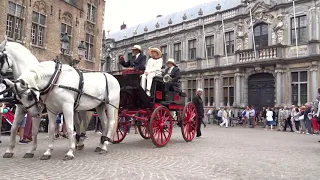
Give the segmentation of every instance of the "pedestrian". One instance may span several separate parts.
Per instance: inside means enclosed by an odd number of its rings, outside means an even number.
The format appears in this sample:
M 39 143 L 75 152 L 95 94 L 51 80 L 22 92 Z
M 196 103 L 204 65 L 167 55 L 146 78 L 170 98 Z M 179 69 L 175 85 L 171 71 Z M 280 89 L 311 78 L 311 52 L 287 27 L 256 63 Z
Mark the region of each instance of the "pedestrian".
M 254 128 L 255 124 L 254 120 L 256 112 L 255 111 L 253 105 L 249 111 L 249 116 L 250 128 Z
M 270 108 L 269 106 L 266 110 L 266 118 L 267 122 L 265 130 L 267 130 L 268 126 L 269 126 L 272 131 L 273 129 L 273 127 L 275 123 L 274 120 L 273 115 L 274 113 Z
M 63 123 L 62 122 L 63 120 L 63 115 L 64 114 L 60 113 L 57 115 L 56 124 L 55 130 L 56 132 L 55 137 L 56 139 L 60 137 L 58 136 L 61 136 L 67 139 L 68 138 L 66 134 L 66 123 L 61 124 Z M 61 135 L 60 131 L 60 126 L 62 124 L 62 133 Z
M 305 106 L 301 106 L 300 109 L 300 111 L 298 115 L 299 119 L 298 117 L 300 124 L 300 132 L 301 134 L 305 134 L 306 132 L 305 133 L 306 129 L 306 125 L 305 122 L 304 113 L 306 109 Z
M 32 140 L 32 116 L 31 116 L 27 113 L 26 123 L 24 131 L 24 140 L 27 142 L 31 142 Z
M 23 121 L 21 121 L 18 125 L 19 128 L 18 128 L 16 133 L 19 134 L 20 137 L 19 144 L 24 145 L 24 144 L 28 144 L 29 143 L 25 141 L 24 138 L 24 131 L 26 123 L 27 115 L 28 114 L 26 114 Z
M 210 124 L 210 119 L 212 114 L 212 110 L 209 108 L 206 113 L 207 119 L 206 117 L 206 122 L 204 123 Z
M 202 138 L 201 129 L 201 125 L 203 121 L 202 119 L 204 118 L 204 110 L 203 101 L 201 97 L 201 96 L 203 92 L 204 91 L 200 88 L 198 89 L 197 90 L 196 95 L 197 96 L 193 97 L 192 101 L 194 104 L 196 108 L 198 116 L 197 123 L 198 123 L 197 128 L 197 133 L 196 137 L 200 138 L 201 136 Z
M 300 124 L 299 117 L 300 111 L 298 107 L 295 107 L 294 109 L 293 116 L 293 120 L 295 125 L 295 129 L 296 131 L 294 132 L 299 133 L 300 133 L 299 129 L 300 131 Z
M 220 124 L 220 127 L 223 127 L 225 125 L 227 129 L 228 127 L 228 123 L 229 123 L 227 110 L 226 106 L 222 111 L 222 118 L 223 122 Z
M 312 112 L 312 108 L 310 104 L 308 103 L 305 104 L 306 109 L 304 113 L 304 120 L 306 127 L 306 131 L 307 129 L 306 135 L 308 135 L 313 134 L 311 124 L 311 118 L 313 117 L 310 117 Z
M 267 108 L 263 107 L 262 114 L 263 128 L 266 128 L 267 124 L 266 115 L 266 109 Z
M 284 130 L 285 132 L 288 126 L 289 126 L 291 130 L 291 132 L 294 132 L 292 123 L 291 118 L 291 110 L 287 108 L 285 110 L 285 123 Z
M 218 124 L 222 123 L 222 109 L 220 108 L 218 110 L 217 117 L 218 123 L 217 121 Z

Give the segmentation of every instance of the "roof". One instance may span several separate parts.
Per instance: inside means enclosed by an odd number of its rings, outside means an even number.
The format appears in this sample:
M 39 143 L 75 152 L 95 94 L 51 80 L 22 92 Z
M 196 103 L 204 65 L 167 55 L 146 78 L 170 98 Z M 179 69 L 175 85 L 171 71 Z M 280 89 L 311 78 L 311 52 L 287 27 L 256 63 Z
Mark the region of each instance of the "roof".
M 215 7 L 219 2 L 221 5 L 221 11 L 222 11 L 233 8 L 241 4 L 241 0 L 216 0 L 211 2 L 193 7 L 185 10 L 168 15 L 156 18 L 156 19 L 143 23 L 141 23 L 138 27 L 138 25 L 124 29 L 114 33 L 110 33 L 107 37 L 116 40 L 114 41 L 119 41 L 133 37 L 134 32 L 137 27 L 136 33 L 137 32 L 136 36 L 138 36 L 144 34 L 144 28 L 147 27 L 149 32 L 155 31 L 157 29 L 155 24 L 159 23 L 160 26 L 159 29 L 165 28 L 169 26 L 168 22 L 171 17 L 172 22 L 171 26 L 173 26 L 182 23 L 184 14 L 187 16 L 186 22 L 187 21 L 189 21 L 197 19 L 200 17 L 198 13 L 201 7 L 203 13 L 202 17 L 214 14 L 217 11 Z

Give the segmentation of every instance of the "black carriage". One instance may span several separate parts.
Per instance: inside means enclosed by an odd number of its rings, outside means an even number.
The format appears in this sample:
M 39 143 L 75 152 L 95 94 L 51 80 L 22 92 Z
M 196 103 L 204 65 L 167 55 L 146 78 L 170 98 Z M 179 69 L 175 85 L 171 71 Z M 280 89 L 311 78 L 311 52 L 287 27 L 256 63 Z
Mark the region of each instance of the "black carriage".
M 171 138 L 173 127 L 178 124 L 181 128 L 182 136 L 186 142 L 192 141 L 196 134 L 197 122 L 197 114 L 196 109 L 193 103 L 185 103 L 186 95 L 177 89 L 171 91 L 167 90 L 166 85 L 161 77 L 155 77 L 152 84 L 151 93 L 150 98 L 141 87 L 140 84 L 140 78 L 141 74 L 133 71 L 120 74 L 121 75 L 115 75 L 119 82 L 121 87 L 119 113 L 118 126 L 113 141 L 115 143 L 120 143 L 125 138 L 133 121 L 135 125 L 136 125 L 141 136 L 145 139 L 152 139 L 152 142 L 158 147 L 162 147 L 166 145 Z

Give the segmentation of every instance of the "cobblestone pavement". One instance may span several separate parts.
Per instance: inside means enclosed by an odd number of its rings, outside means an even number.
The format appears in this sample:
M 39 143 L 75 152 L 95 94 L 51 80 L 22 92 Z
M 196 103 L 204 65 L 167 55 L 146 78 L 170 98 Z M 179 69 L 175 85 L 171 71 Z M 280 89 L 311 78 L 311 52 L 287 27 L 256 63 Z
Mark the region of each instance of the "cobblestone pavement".
M 254 129 L 236 128 L 220 128 L 216 126 L 209 126 L 203 130 L 204 139 L 196 139 L 190 143 L 185 143 L 178 128 L 174 128 L 174 133 L 168 145 L 163 148 L 156 148 L 150 140 L 144 140 L 137 134 L 130 133 L 121 144 L 109 146 L 109 154 L 95 154 L 94 150 L 100 137 L 92 132 L 87 133 L 90 139 L 85 142 L 85 150 L 75 152 L 75 159 L 71 161 L 63 161 L 62 159 L 67 150 L 67 140 L 61 139 L 55 141 L 55 149 L 51 160 L 45 161 L 38 160 L 47 148 L 47 138 L 45 133 L 40 134 L 40 139 L 38 149 L 33 159 L 22 159 L 23 155 L 31 145 L 17 145 L 15 156 L 11 159 L 0 158 L 0 179 L 30 179 L 35 180 L 52 179 L 69 179 L 120 180 L 124 179 L 137 180 L 151 179 L 188 180 L 232 180 L 267 179 L 271 180 L 282 179 L 290 179 L 313 180 L 320 179 L 320 145 L 318 141 L 320 136 L 305 135 L 283 132 L 265 131 L 261 128 Z M 3 143 L 0 147 L 0 152 L 4 153 L 8 143 L 8 136 L 2 137 Z

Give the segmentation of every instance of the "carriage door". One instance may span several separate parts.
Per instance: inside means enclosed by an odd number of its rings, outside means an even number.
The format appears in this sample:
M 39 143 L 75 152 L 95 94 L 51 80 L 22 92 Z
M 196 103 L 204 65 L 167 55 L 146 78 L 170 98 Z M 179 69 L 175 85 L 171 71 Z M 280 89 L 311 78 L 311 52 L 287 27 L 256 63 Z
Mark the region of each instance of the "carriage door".
M 259 74 L 254 74 L 249 77 L 248 82 L 248 104 L 249 106 L 253 105 L 254 106 L 260 111 L 262 110 L 262 107 L 274 107 L 275 93 L 275 81 L 273 75 L 269 73 L 257 73 Z

